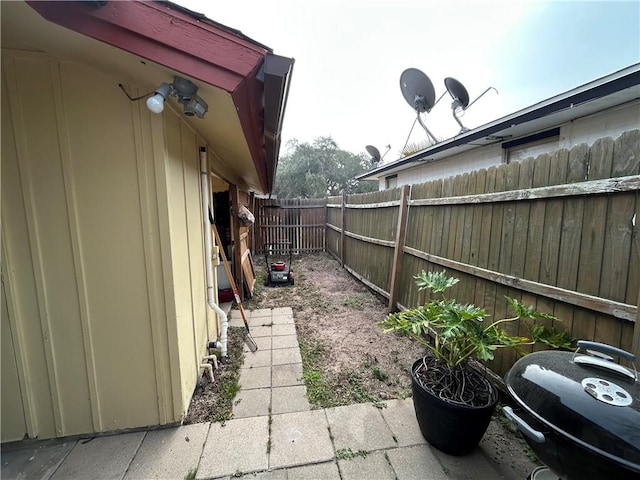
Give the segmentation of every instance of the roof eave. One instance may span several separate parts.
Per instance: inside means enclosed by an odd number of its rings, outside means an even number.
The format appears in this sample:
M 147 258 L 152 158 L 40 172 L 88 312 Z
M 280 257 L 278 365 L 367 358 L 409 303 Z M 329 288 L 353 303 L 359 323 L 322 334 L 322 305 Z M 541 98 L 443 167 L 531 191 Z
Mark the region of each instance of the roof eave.
M 436 144 L 402 159 L 377 168 L 354 178 L 358 180 L 371 180 L 378 179 L 386 172 L 402 170 L 412 163 L 441 152 L 459 146 L 499 133 L 515 125 L 523 124 L 612 94 L 633 87 L 640 85 L 640 64 L 636 64 L 594 81 L 548 99 L 447 140 Z

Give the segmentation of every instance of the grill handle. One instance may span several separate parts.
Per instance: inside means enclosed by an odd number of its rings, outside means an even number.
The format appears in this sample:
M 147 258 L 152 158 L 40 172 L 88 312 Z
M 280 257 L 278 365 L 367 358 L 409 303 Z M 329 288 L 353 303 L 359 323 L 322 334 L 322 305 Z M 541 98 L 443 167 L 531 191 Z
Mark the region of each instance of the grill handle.
M 606 344 L 595 342 L 583 340 L 579 340 L 577 343 L 578 348 L 580 348 L 597 351 L 605 354 L 610 355 L 618 356 L 630 362 L 635 362 L 635 355 L 631 353 L 621 349 Z
M 622 376 L 629 380 L 638 381 L 638 373 L 634 362 L 636 358 L 634 354 L 618 348 L 609 345 L 590 341 L 580 340 L 576 343 L 578 347 L 574 355 L 572 360 L 574 364 L 604 369 Z M 632 370 L 614 362 L 610 355 L 615 355 L 627 360 L 633 369 Z M 578 355 L 579 349 L 585 349 L 591 355 Z
M 524 420 L 515 413 L 511 407 L 506 406 L 502 409 L 504 414 L 523 434 L 536 443 L 541 444 L 545 442 L 545 437 L 543 433 L 534 429 Z

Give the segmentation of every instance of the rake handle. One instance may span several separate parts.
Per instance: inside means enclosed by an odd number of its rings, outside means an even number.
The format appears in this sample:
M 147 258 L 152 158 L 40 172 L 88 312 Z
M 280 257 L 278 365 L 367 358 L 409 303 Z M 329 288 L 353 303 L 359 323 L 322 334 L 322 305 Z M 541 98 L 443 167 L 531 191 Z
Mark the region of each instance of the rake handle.
M 225 270 L 230 283 L 232 287 L 235 299 L 241 313 L 245 326 L 248 332 L 248 324 L 238 291 L 229 264 L 219 235 L 215 224 L 210 224 L 215 237 L 218 248 L 222 257 Z

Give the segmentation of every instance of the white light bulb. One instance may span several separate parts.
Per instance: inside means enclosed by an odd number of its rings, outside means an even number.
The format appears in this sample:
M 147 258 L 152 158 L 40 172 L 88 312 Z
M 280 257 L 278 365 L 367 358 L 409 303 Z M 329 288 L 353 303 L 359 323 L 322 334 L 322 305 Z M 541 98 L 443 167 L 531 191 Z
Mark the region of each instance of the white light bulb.
M 156 94 L 148 98 L 146 101 L 147 108 L 152 112 L 158 114 L 163 112 L 165 99 L 160 93 L 156 93 Z

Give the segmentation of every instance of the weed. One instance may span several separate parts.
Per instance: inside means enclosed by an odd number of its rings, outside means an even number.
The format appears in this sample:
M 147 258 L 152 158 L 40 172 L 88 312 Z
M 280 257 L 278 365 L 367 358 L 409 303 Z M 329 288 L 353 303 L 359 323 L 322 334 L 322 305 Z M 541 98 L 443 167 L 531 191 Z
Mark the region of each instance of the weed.
M 186 475 L 185 474 L 184 480 L 195 480 L 197 472 L 197 469 L 195 468 L 191 468 L 193 469 L 190 469 Z
M 372 366 L 372 371 L 374 375 L 374 377 L 383 382 L 387 380 L 388 376 L 387 372 L 377 365 Z
M 243 476 L 243 472 L 238 469 L 231 475 L 235 478 L 239 478 Z
M 342 303 L 346 306 L 356 309 L 362 309 L 365 305 L 367 299 L 364 295 L 360 294 L 356 294 L 345 297 Z
M 365 458 L 368 454 L 368 451 L 364 450 L 358 450 L 357 452 L 353 452 L 351 448 L 346 449 L 341 449 L 336 452 L 336 458 L 339 460 L 350 460 L 358 456 Z
M 269 406 L 268 411 L 268 436 L 267 449 L 267 453 L 268 455 L 271 451 L 272 443 L 271 435 L 272 431 L 272 425 L 273 421 L 272 412 L 271 406 Z

